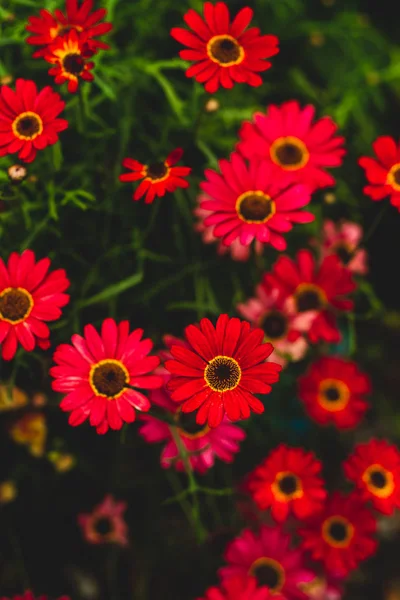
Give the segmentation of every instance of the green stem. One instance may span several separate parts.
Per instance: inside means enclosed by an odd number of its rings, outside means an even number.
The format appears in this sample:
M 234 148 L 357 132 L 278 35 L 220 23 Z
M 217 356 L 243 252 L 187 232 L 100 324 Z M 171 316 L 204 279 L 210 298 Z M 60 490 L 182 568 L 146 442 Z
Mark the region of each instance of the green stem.
M 189 455 L 180 437 L 177 426 L 170 426 L 171 433 L 178 449 L 179 455 L 182 460 L 189 482 L 188 492 L 192 494 L 193 501 L 191 506 L 192 520 L 194 525 L 197 538 L 200 543 L 204 541 L 207 535 L 207 532 L 201 521 L 199 498 L 198 497 L 198 486 L 191 467 Z
M 78 131 L 82 133 L 85 129 L 86 120 L 86 116 L 85 103 L 83 95 L 82 85 L 79 85 L 78 90 L 78 99 L 79 103 L 78 116 L 79 114 L 78 121 Z
M 369 228 L 363 239 L 363 244 L 364 244 L 370 239 L 377 228 L 387 210 L 390 205 L 389 201 L 385 203 L 381 210 L 378 214 Z

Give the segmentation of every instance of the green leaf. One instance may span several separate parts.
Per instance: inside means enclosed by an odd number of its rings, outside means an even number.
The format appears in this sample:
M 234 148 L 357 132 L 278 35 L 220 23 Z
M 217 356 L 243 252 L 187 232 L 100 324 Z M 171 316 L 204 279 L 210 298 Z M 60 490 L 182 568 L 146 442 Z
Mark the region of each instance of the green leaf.
M 85 307 L 98 303 L 106 301 L 141 283 L 143 276 L 143 272 L 138 272 L 117 283 L 107 287 L 99 293 L 87 299 L 78 302 L 79 309 Z

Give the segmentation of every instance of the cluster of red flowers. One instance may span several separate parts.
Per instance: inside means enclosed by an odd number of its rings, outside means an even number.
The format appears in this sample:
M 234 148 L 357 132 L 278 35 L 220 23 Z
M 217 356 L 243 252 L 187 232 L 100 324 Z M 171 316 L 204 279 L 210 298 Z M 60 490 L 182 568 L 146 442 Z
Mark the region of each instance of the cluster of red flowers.
M 321 240 L 309 240 L 318 256 L 308 249 L 299 250 L 294 259 L 282 254 L 256 287 L 255 295 L 235 307 L 244 320 L 222 313 L 214 325 L 207 317 L 186 327 L 183 339 L 165 336 L 165 349 L 151 355 L 153 344 L 139 327 L 132 330 L 129 322 L 105 318 L 99 331 L 92 324 L 55 349 L 51 371 L 53 390 L 64 395 L 59 407 L 69 414 L 69 423 L 75 427 L 88 420 L 100 435 L 134 421 L 139 410 L 139 434 L 149 443 L 165 442 L 160 459 L 162 467 L 206 473 L 217 459 L 232 462 L 246 433 L 234 423 L 264 412 L 263 397 L 270 393 L 286 363 L 304 358 L 310 345 L 340 342 L 340 316 L 354 309 L 350 294 L 356 290 L 356 276 L 367 273 L 366 251 L 359 247 L 363 231 L 356 223 L 324 221 Z M 388 442 L 374 439 L 356 447 L 343 466 L 344 475 L 356 485 L 351 494 L 327 493 L 322 476 L 323 464 L 308 450 L 281 445 L 247 476 L 244 487 L 259 512 L 270 510 L 275 526 L 260 525 L 257 534 L 247 528 L 227 547 L 220 587 L 207 590 L 205 600 L 267 600 L 272 593 L 279 600 L 299 600 L 311 596 L 322 571 L 324 579 L 320 598 L 329 590 L 337 593 L 348 574 L 377 550 L 375 511 L 390 515 L 400 504 L 400 452 Z M 218 253 L 231 252 L 233 258 L 247 261 L 253 248 L 260 255 L 265 243 L 282 252 L 288 247 L 284 235 L 295 225 L 314 221 L 314 212 L 306 210 L 315 192 L 336 183 L 327 169 L 341 166 L 345 151 L 335 123 L 329 117 L 315 118 L 315 107 L 292 100 L 258 113 L 240 127 L 238 143 L 229 158 L 219 160 L 218 170 L 206 169 L 195 213 L 205 243 L 218 242 Z M 204 18 L 191 8 L 183 18 L 190 29 L 173 28 L 170 35 L 188 48 L 180 51 L 181 58 L 193 62 L 186 74 L 204 85 L 208 93 L 243 83 L 258 87 L 263 82 L 259 74 L 272 66 L 267 60 L 278 52 L 278 39 L 249 26 L 254 12 L 244 7 L 232 21 L 226 3 L 204 3 Z M 0 340 L 2 359 L 12 360 L 19 344 L 27 351 L 50 348 L 50 331 L 46 322 L 57 320 L 69 300 L 67 275 L 63 269 L 51 271 L 48 257 L 37 261 L 32 250 L 10 254 L 7 264 L 0 258 Z M 30 17 L 28 43 L 41 47 L 33 54 L 53 64 L 49 72 L 58 84 L 68 81 L 68 92 L 77 92 L 80 80 L 92 81 L 93 56 L 108 46 L 97 38 L 112 30 L 104 8 L 92 12 L 93 0 L 66 0 L 66 12 L 41 10 L 40 17 Z M 342 430 L 357 426 L 368 408 L 369 379 L 352 360 L 326 354 L 314 361 L 298 382 L 298 396 L 310 418 L 321 425 L 333 425 Z M 58 117 L 66 105 L 49 86 L 38 92 L 34 81 L 17 79 L 15 91 L 4 85 L 0 90 L 0 156 L 18 152 L 20 160 L 33 161 L 38 151 L 55 142 L 69 123 Z M 145 164 L 129 157 L 122 162 L 129 172 L 120 175 L 120 181 L 141 181 L 132 198 L 150 203 L 167 192 L 188 187 L 189 166 L 176 166 L 184 151 L 178 147 L 162 161 Z M 400 151 L 391 137 L 381 137 L 373 145 L 378 159 L 360 158 L 370 184 L 364 190 L 374 201 L 390 195 L 392 204 L 400 209 Z M 87 542 L 128 544 L 127 528 L 122 515 L 127 505 L 108 496 L 89 514 L 78 515 Z M 302 523 L 298 531 L 303 542 L 296 548 L 283 528 L 290 519 Z M 20 599 L 35 600 L 30 591 Z M 159 411 L 149 414 L 152 405 Z

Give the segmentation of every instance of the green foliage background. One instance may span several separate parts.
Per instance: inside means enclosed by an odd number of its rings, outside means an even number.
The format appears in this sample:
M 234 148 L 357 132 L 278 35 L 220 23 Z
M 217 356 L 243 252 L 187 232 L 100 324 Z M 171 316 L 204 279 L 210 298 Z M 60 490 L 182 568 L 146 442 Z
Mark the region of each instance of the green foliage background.
M 335 170 L 337 188 L 315 194 L 311 207 L 317 218 L 313 225 L 299 226 L 288 236 L 290 256 L 320 230 L 322 217 L 346 217 L 362 223 L 367 230 L 381 216 L 379 227 L 368 241 L 371 269 L 370 283 L 360 282 L 355 316 L 342 323 L 344 341 L 339 351 L 356 359 L 374 378 L 373 408 L 363 428 L 354 435 L 320 430 L 304 418 L 295 394 L 296 377 L 306 369 L 306 362 L 288 369 L 271 397 L 266 398 L 266 414 L 245 424 L 249 436 L 233 467 L 221 464 L 200 480 L 204 486 L 228 491 L 280 441 L 312 448 L 325 462 L 329 487 L 341 487 L 340 462 L 355 441 L 372 434 L 397 438 L 400 425 L 394 390 L 398 382 L 399 293 L 392 284 L 399 252 L 399 216 L 393 206 L 382 216 L 381 207 L 362 195 L 363 175 L 356 162 L 359 156 L 370 153 L 370 143 L 380 134 L 399 134 L 400 48 L 396 42 L 396 23 L 388 2 L 368 3 L 357 0 L 256 0 L 254 25 L 279 37 L 281 49 L 259 89 L 240 86 L 216 93 L 221 109 L 209 114 L 202 111 L 207 96 L 200 85 L 184 76 L 186 64 L 178 58 L 179 45 L 169 36 L 170 27 L 182 25 L 182 16 L 190 7 L 201 11 L 202 1 L 192 0 L 179 3 L 166 0 L 103 0 L 114 29 L 108 37 L 112 49 L 95 56 L 94 84 L 83 84 L 82 101 L 57 87 L 67 103 L 63 116 L 71 123 L 56 145 L 41 152 L 28 168 L 30 177 L 19 187 L 8 185 L 7 169 L 16 157 L 0 158 L 0 253 L 4 259 L 14 250 L 33 249 L 39 257 L 50 255 L 54 266 L 65 268 L 71 281 L 71 300 L 61 321 L 53 325 L 53 345 L 67 341 L 88 322 L 99 325 L 104 318 L 129 319 L 133 327 L 142 327 L 158 346 L 164 333 L 182 334 L 182 327 L 202 317 L 235 312 L 235 305 L 251 295 L 263 272 L 274 263 L 279 253 L 267 247 L 262 258 L 242 264 L 217 256 L 214 246 L 204 246 L 194 230 L 192 211 L 204 170 L 232 152 L 241 122 L 268 104 L 293 99 L 316 105 L 318 115 L 332 115 L 346 137 L 348 153 L 342 168 Z M 1 364 L 0 377 L 5 381 L 12 379 L 29 392 L 45 390 L 51 399 L 46 410 L 50 428 L 49 447 L 60 444 L 78 457 L 77 469 L 65 475 L 56 475 L 44 459 L 34 459 L 8 441 L 6 430 L 11 417 L 1 415 L 2 447 L 7 458 L 0 467 L 2 478 L 16 478 L 20 492 L 16 502 L 0 510 L 4 524 L 0 554 L 0 592 L 16 593 L 24 584 L 54 595 L 68 592 L 80 599 L 71 574 L 77 567 L 99 579 L 103 599 L 193 598 L 214 582 L 224 545 L 242 526 L 233 494 L 217 496 L 200 492 L 201 518 L 210 532 L 205 544 L 199 545 L 179 505 L 163 503 L 177 485 L 186 485 L 185 478 L 172 480 L 158 468 L 159 447 L 147 447 L 137 434 L 136 424 L 102 438 L 86 425 L 72 430 L 58 408 L 59 398 L 50 392 L 48 373 L 52 351 L 20 354 L 11 364 Z M 46 61 L 31 58 L 32 48 L 25 43 L 27 18 L 42 8 L 63 8 L 62 1 L 3 0 L 0 9 L 0 77 L 33 79 L 39 87 L 53 83 Z M 118 182 L 123 157 L 130 156 L 144 162 L 162 159 L 178 145 L 186 150 L 182 164 L 193 166 L 190 188 L 156 200 L 151 206 L 131 201 L 132 187 Z M 89 511 L 107 491 L 128 500 L 132 548 L 127 552 L 85 546 L 76 525 L 76 513 Z M 391 556 L 399 550 L 395 520 L 377 558 L 352 578 L 348 598 L 382 598 L 397 571 Z M 231 0 L 228 4 L 233 14 L 246 3 Z M 337 202 L 328 205 L 325 192 L 334 192 Z

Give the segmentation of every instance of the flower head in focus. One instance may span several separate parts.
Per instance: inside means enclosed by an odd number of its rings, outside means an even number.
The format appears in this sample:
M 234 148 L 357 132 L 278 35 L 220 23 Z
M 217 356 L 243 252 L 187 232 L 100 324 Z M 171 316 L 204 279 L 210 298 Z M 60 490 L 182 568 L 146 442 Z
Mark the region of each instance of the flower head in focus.
M 265 60 L 273 56 L 279 52 L 277 36 L 271 35 L 260 35 L 260 30 L 255 27 L 248 28 L 253 16 L 253 11 L 249 6 L 240 10 L 232 22 L 230 16 L 228 5 L 224 2 L 218 2 L 214 5 L 210 2 L 205 2 L 203 6 L 204 19 L 195 10 L 191 9 L 184 15 L 184 19 L 191 31 L 176 27 L 171 30 L 172 37 L 188 48 L 179 52 L 181 58 L 195 63 L 186 72 L 186 77 L 194 77 L 198 83 L 203 83 L 206 91 L 210 93 L 216 92 L 220 86 L 230 89 L 237 83 L 246 83 L 251 86 L 260 86 L 264 82 L 258 73 L 271 68 L 271 63 Z

